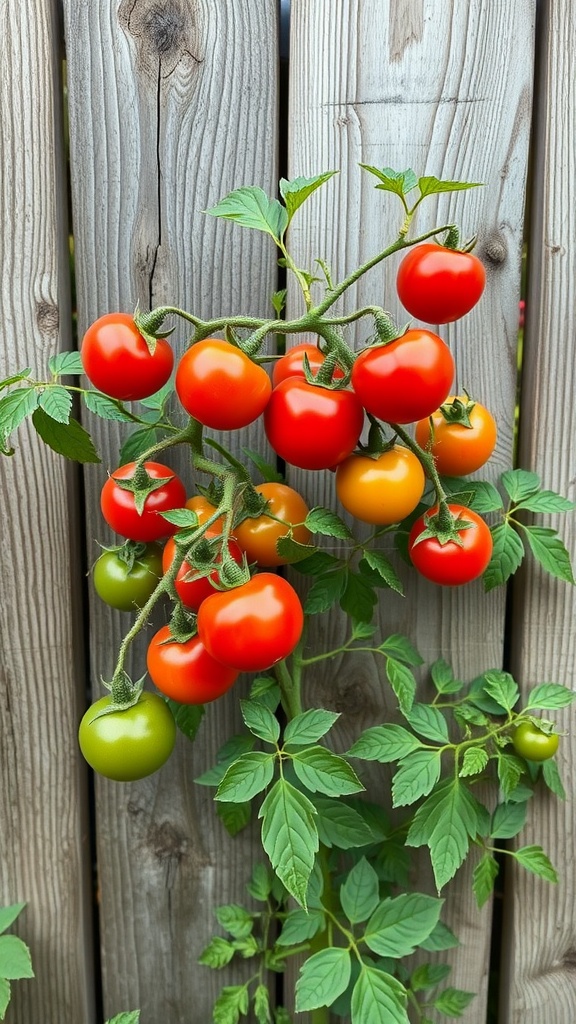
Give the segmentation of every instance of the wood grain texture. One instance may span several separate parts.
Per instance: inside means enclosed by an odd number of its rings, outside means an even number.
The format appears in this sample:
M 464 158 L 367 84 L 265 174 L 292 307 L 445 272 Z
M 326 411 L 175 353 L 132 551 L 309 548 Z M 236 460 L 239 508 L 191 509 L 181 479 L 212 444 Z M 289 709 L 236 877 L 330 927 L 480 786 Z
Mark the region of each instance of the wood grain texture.
M 486 183 L 484 188 L 428 200 L 418 214 L 414 234 L 441 223 L 459 222 L 464 239 L 478 231 L 478 253 L 487 268 L 487 289 L 478 307 L 461 322 L 440 330 L 457 360 L 456 388 L 465 387 L 492 410 L 500 426 L 499 441 L 489 473 L 494 477 L 511 463 L 523 209 L 531 110 L 534 5 L 532 0 L 495 5 L 446 3 L 441 5 L 419 0 L 398 4 L 369 0 L 294 0 L 292 9 L 290 177 L 333 169 L 342 171 L 300 213 L 292 229 L 291 245 L 300 266 L 310 266 L 317 255 L 329 261 L 336 281 L 390 243 L 401 224 L 402 212 L 395 198 L 372 188 L 377 181 L 359 170 L 358 163 L 398 169 L 413 167 L 418 174 Z M 379 616 L 383 636 L 399 631 L 411 637 L 428 663 L 441 655 L 452 662 L 455 672 L 466 678 L 503 663 L 504 593 L 484 595 L 480 584 L 450 593 L 412 579 L 401 569 L 407 584 L 407 599 L 384 593 Z M 363 728 L 393 714 L 374 661 L 330 663 L 323 672 L 318 669 L 308 684 L 307 703 L 319 701 L 344 712 L 338 746 L 343 750 Z M 478 914 L 470 890 L 470 871 L 464 868 L 447 890 L 447 918 L 461 939 L 450 983 L 480 994 L 462 1019 L 472 1024 L 484 1019 L 490 933 L 490 908 Z M 407 319 L 393 288 L 397 261 L 377 269 L 348 291 L 346 310 L 372 303 L 383 305 L 403 324 Z M 332 480 L 316 481 L 306 474 L 292 474 L 292 480 L 314 504 L 332 501 Z M 322 621 L 310 641 L 316 651 L 325 643 L 335 648 L 342 640 L 343 620 L 335 615 Z M 414 867 L 419 885 L 430 885 L 428 866 L 422 860 Z M 370 325 L 351 336 L 358 345 L 371 334 Z M 299 309 L 297 296 L 291 293 L 290 310 Z
M 576 500 L 576 379 L 573 352 L 576 294 L 574 183 L 576 160 L 574 135 L 576 12 L 544 2 L 538 36 L 541 46 L 536 118 L 531 230 L 528 242 L 529 272 L 527 299 L 528 314 L 522 379 L 520 463 L 540 474 L 546 485 Z M 517 840 L 518 845 L 541 844 L 559 872 L 559 885 L 550 885 L 509 864 L 506 893 L 507 926 L 503 948 L 502 1020 L 509 1024 L 539 1024 L 544 1019 L 552 1024 L 570 1024 L 576 1017 L 576 922 L 574 911 L 576 884 L 573 767 L 576 751 L 574 708 L 554 716 L 562 736 L 558 763 L 567 791 L 566 803 L 544 792 L 538 793 L 528 825 Z M 513 670 L 524 691 L 540 681 L 555 681 L 574 688 L 576 598 L 573 587 L 551 579 L 529 559 L 514 591 Z M 558 529 L 574 562 L 576 551 L 576 518 L 574 513 L 537 520 Z
M 79 320 L 80 330 L 105 311 L 166 303 L 180 305 L 203 317 L 239 312 L 266 314 L 275 284 L 274 252 L 270 240 L 202 214 L 232 188 L 254 183 L 274 193 L 276 178 L 277 122 L 276 118 L 277 12 L 274 0 L 244 9 L 231 0 L 216 5 L 205 0 L 172 0 L 161 5 L 143 0 L 90 4 L 64 3 L 67 36 Z M 211 791 L 193 786 L 192 779 L 213 764 L 217 748 L 240 726 L 233 698 L 209 707 L 200 739 L 192 746 L 183 739 L 170 763 L 152 779 L 122 787 L 101 781 L 96 790 L 104 1003 L 107 1014 L 141 1005 L 144 1022 L 208 1021 L 217 991 L 236 977 L 233 971 L 211 972 L 195 963 L 211 935 L 219 930 L 212 913 L 215 905 L 242 899 L 256 848 L 250 833 L 231 841 L 215 816 Z M 91 662 L 95 691 L 100 693 L 98 677 L 112 672 L 115 650 L 130 621 L 128 616 L 110 614 L 94 601 L 91 610 Z M 104 465 L 86 475 L 88 542 L 93 558 L 97 553 L 93 538 L 108 540 L 99 512 L 98 497 L 106 469 L 117 465 L 120 428 L 97 430 Z M 138 677 L 144 670 L 145 640 L 135 646 L 131 664 Z M 174 468 L 184 470 L 190 492 L 194 484 L 182 460 L 169 459 Z M 180 325 L 173 339 L 179 352 L 184 347 L 186 332 Z M 248 430 L 241 443 L 258 448 L 258 433 Z
M 91 855 L 87 826 L 86 774 L 79 764 L 76 736 L 78 717 L 85 690 L 80 610 L 83 570 L 78 543 L 77 475 L 41 443 L 32 429 L 23 428 L 11 439 L 18 449 L 12 459 L 3 457 L 0 466 L 0 506 L 2 593 L 0 620 L 0 905 L 26 900 L 28 904 L 15 929 L 30 946 L 36 980 L 15 983 L 6 1022 L 94 1021 L 89 878 Z M 30 3 L 17 1 L 0 4 L 0 195 L 0 263 L 2 267 L 0 313 L 0 374 L 3 378 L 28 365 L 37 379 L 45 379 L 49 357 L 71 345 L 71 334 L 65 176 L 63 162 L 61 44 L 56 6 L 51 0 Z

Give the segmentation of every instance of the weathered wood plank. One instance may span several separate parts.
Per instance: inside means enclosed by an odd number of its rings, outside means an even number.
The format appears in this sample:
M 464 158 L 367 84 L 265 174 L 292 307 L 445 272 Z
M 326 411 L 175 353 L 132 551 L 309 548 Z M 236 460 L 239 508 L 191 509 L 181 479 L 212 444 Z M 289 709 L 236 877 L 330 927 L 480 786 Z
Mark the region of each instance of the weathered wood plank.
M 529 278 L 527 296 L 528 313 L 522 376 L 520 431 L 520 464 L 539 473 L 546 485 L 575 500 L 576 379 L 573 352 L 576 262 L 575 257 L 574 170 L 575 160 L 573 114 L 575 101 L 574 50 L 576 43 L 576 11 L 548 2 L 542 4 L 539 29 L 540 73 L 536 91 L 537 102 L 531 228 L 528 243 Z M 560 740 L 559 767 L 568 792 L 565 804 L 543 791 L 535 798 L 529 824 L 518 838 L 518 845 L 541 844 L 561 875 L 559 885 L 552 886 L 508 862 L 506 897 L 507 924 L 503 946 L 502 1020 L 508 1022 L 570 1024 L 576 1017 L 576 987 L 574 979 L 576 936 L 574 909 L 576 882 L 574 855 L 575 837 L 573 767 L 576 750 L 573 708 L 553 717 L 566 735 Z M 513 594 L 513 672 L 525 690 L 540 681 L 555 681 L 574 688 L 576 598 L 572 587 L 552 580 L 529 559 Z M 564 516 L 546 517 L 545 523 L 558 529 L 573 559 L 576 553 L 576 525 L 574 512 Z
M 266 313 L 275 284 L 274 254 L 269 240 L 205 216 L 201 213 L 234 187 L 257 183 L 270 192 L 275 188 L 277 131 L 276 117 L 277 11 L 273 0 L 243 10 L 231 0 L 217 5 L 201 0 L 172 0 L 167 4 L 124 2 L 83 6 L 65 1 L 70 87 L 70 107 L 80 330 L 105 311 L 168 303 L 182 305 L 203 317 L 229 312 Z M 214 763 L 215 750 L 239 727 L 233 700 L 224 700 L 209 708 L 201 738 L 192 748 L 183 741 L 171 763 L 152 779 L 122 787 L 100 781 L 96 788 L 104 1001 L 107 1013 L 141 1005 L 149 1019 L 173 1024 L 187 1017 L 209 1021 L 216 992 L 233 975 L 197 967 L 197 957 L 217 927 L 211 911 L 215 905 L 241 899 L 255 850 L 250 834 L 231 842 L 214 816 L 211 791 L 192 787 L 191 780 Z M 94 600 L 91 610 L 91 661 L 94 680 L 112 671 L 114 653 L 129 617 L 109 614 Z M 105 470 L 117 464 L 118 427 L 97 432 L 105 463 L 87 478 L 88 538 L 107 539 L 97 506 Z M 145 643 L 137 644 L 132 661 L 135 673 L 143 674 Z M 179 326 L 174 342 L 181 349 L 187 335 Z M 241 442 L 256 448 L 257 434 L 249 432 Z
M 478 252 L 489 273 L 486 293 L 478 307 L 461 322 L 440 331 L 456 356 L 458 389 L 465 387 L 493 411 L 501 427 L 492 475 L 510 466 L 516 370 L 517 315 L 524 193 L 530 120 L 534 7 L 532 0 L 491 5 L 433 4 L 417 0 L 403 4 L 350 0 L 294 0 L 292 11 L 290 176 L 340 168 L 342 176 L 325 187 L 299 215 L 290 239 L 299 265 L 310 266 L 317 255 L 331 263 L 335 280 L 383 248 L 400 226 L 402 214 L 395 198 L 373 189 L 373 180 L 358 169 L 358 162 L 397 169 L 412 167 L 419 173 L 486 183 L 484 188 L 427 201 L 418 216 L 415 233 L 441 223 L 460 222 L 464 238 L 479 231 Z M 427 662 L 443 655 L 465 679 L 502 662 L 504 594 L 484 595 L 480 584 L 450 593 L 411 580 L 407 600 L 385 595 L 380 616 L 383 636 L 398 630 L 412 637 Z M 383 699 L 377 664 L 357 659 L 316 670 L 305 699 L 344 711 L 339 741 L 343 750 L 362 729 L 392 712 Z M 463 1019 L 474 1023 L 484 1018 L 491 920 L 489 908 L 479 915 L 472 902 L 469 871 L 462 871 L 447 891 L 449 920 L 462 941 L 449 983 L 481 993 Z M 349 292 L 346 310 L 372 303 L 382 304 L 405 323 L 394 289 L 395 264 L 388 269 L 377 269 Z M 292 480 L 314 504 L 333 501 L 331 474 L 319 481 L 305 474 L 292 474 Z M 335 616 L 320 622 L 313 648 L 337 647 L 342 639 L 342 622 Z M 370 334 L 370 325 L 355 338 L 358 343 Z M 429 872 L 420 864 L 421 885 Z M 292 292 L 291 309 L 299 303 Z
M 0 647 L 0 903 L 29 902 L 16 930 L 30 944 L 36 980 L 15 983 L 7 1019 L 22 1024 L 62 1020 L 94 1022 L 89 876 L 91 855 L 87 826 L 86 774 L 80 766 L 76 740 L 77 722 L 85 691 L 80 611 L 83 570 L 77 534 L 77 476 L 39 441 L 34 431 L 23 428 L 13 440 L 18 449 L 13 459 L 1 458 L 0 521 L 2 536 L 2 587 Z M 0 6 L 0 125 L 1 165 L 0 260 L 2 268 L 0 312 L 0 358 L 2 378 L 29 365 L 35 379 L 44 380 L 49 357 L 71 344 L 66 182 L 63 156 L 61 44 L 56 2 L 46 0 L 30 3 L 17 0 Z

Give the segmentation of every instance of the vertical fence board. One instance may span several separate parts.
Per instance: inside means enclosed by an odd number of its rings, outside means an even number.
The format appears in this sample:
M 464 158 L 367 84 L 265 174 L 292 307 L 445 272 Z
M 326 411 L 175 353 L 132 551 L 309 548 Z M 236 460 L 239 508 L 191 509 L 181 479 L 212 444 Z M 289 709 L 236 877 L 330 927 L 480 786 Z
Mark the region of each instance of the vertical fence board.
M 419 174 L 486 183 L 484 188 L 427 201 L 417 217 L 414 234 L 443 223 L 460 222 L 465 239 L 478 230 L 478 254 L 487 266 L 488 280 L 485 298 L 463 321 L 439 331 L 452 347 L 457 367 L 456 389 L 464 387 L 493 411 L 500 425 L 499 441 L 490 472 L 495 475 L 511 464 L 523 208 L 531 109 L 534 3 L 530 0 L 492 5 L 447 3 L 440 5 L 420 0 L 399 4 L 352 0 L 292 1 L 290 122 L 290 177 L 339 168 L 342 175 L 323 189 L 298 216 L 290 239 L 299 266 L 310 266 L 317 255 L 329 261 L 336 281 L 393 240 L 403 216 L 396 199 L 371 187 L 377 182 L 359 172 L 358 162 L 401 170 L 410 166 Z M 380 616 L 383 637 L 398 630 L 413 639 L 428 663 L 441 655 L 451 660 L 456 673 L 467 678 L 502 664 L 504 593 L 484 595 L 480 583 L 455 593 L 411 580 L 406 601 L 384 592 Z M 318 669 L 307 687 L 306 700 L 343 711 L 338 742 L 343 750 L 361 730 L 391 712 L 383 698 L 377 664 L 354 658 Z M 449 983 L 481 994 L 461 1019 L 475 1023 L 484 1018 L 490 934 L 489 907 L 479 914 L 472 900 L 470 871 L 466 867 L 448 888 L 447 919 L 462 940 Z M 377 302 L 406 322 L 394 290 L 395 261 L 390 270 L 377 269 L 349 291 L 346 310 Z M 304 474 L 292 474 L 297 485 L 314 504 L 332 502 L 332 475 L 319 482 Z M 337 647 L 342 640 L 342 621 L 335 615 L 328 621 L 320 620 L 312 642 L 316 649 Z M 427 884 L 428 869 L 421 861 L 417 870 L 421 885 Z M 369 324 L 356 340 L 360 344 L 373 330 Z M 291 309 L 297 308 L 298 299 L 291 295 Z
M 69 71 L 72 167 L 80 329 L 108 310 L 178 303 L 203 317 L 230 312 L 266 313 L 275 284 L 274 252 L 270 240 L 205 216 L 203 212 L 234 187 L 255 183 L 272 192 L 277 178 L 277 10 L 273 0 L 243 10 L 232 0 L 217 5 L 200 0 L 174 0 L 166 5 L 112 1 L 88 7 L 65 1 Z M 209 707 L 199 740 L 191 747 L 183 738 L 176 755 L 157 777 L 124 786 L 97 781 L 97 819 L 104 999 L 106 1012 L 142 1006 L 147 1021 L 209 1020 L 217 990 L 235 976 L 232 971 L 210 972 L 195 961 L 217 926 L 212 911 L 215 905 L 242 899 L 255 849 L 249 833 L 231 841 L 214 814 L 211 790 L 194 787 L 191 780 L 213 764 L 216 749 L 239 728 L 233 700 L 223 700 Z M 128 616 L 110 614 L 94 601 L 91 611 L 91 660 L 94 680 L 113 671 L 114 652 L 129 623 Z M 97 429 L 104 465 L 87 476 L 88 537 L 93 558 L 97 551 L 91 539 L 108 540 L 97 506 L 105 470 L 116 465 L 120 428 Z M 136 678 L 144 672 L 145 642 L 137 644 L 132 662 Z M 172 340 L 182 348 L 186 335 L 180 325 Z M 259 444 L 255 431 L 241 439 L 252 448 Z
M 79 602 L 82 571 L 78 551 L 75 475 L 26 428 L 11 439 L 18 449 L 14 457 L 1 459 L 0 518 L 2 537 L 2 597 L 0 617 L 0 905 L 26 900 L 29 905 L 15 928 L 31 947 L 36 981 L 15 982 L 6 1021 L 93 1021 L 93 988 L 88 876 L 91 861 L 86 818 L 86 780 L 77 757 L 76 727 L 84 690 Z M 0 248 L 2 272 L 0 314 L 1 377 L 30 366 L 35 379 L 44 379 L 49 357 L 70 346 L 69 267 L 62 120 L 61 45 L 56 5 L 50 0 L 25 4 L 19 0 L 0 4 L 0 137 L 2 150 Z
M 538 40 L 542 48 L 535 133 L 531 230 L 528 242 L 527 330 L 525 338 L 520 417 L 520 464 L 540 474 L 547 485 L 575 501 L 576 380 L 573 353 L 576 295 L 574 180 L 576 160 L 573 123 L 575 101 L 574 56 L 576 44 L 576 12 L 545 1 Z M 566 734 L 560 741 L 559 767 L 567 789 L 567 802 L 558 801 L 543 788 L 535 799 L 528 825 L 518 838 L 517 845 L 542 844 L 560 874 L 559 885 L 553 886 L 507 861 L 507 927 L 503 951 L 502 1020 L 508 1024 L 539 1024 L 544 1018 L 552 1024 L 570 1024 L 576 1017 L 576 986 L 573 972 L 576 954 L 575 893 L 573 764 L 576 751 L 573 709 L 551 715 Z M 550 578 L 529 559 L 514 589 L 513 671 L 525 689 L 540 681 L 555 681 L 573 688 L 576 649 L 574 589 Z M 575 515 L 567 514 L 537 520 L 558 529 L 572 557 L 576 554 Z

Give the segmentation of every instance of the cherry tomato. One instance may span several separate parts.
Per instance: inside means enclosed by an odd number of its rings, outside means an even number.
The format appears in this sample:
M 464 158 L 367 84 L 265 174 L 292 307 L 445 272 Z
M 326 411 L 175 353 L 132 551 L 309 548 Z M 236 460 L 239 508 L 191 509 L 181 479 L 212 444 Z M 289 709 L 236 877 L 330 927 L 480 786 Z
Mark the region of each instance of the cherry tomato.
M 449 348 L 437 334 L 418 328 L 409 330 L 393 342 L 368 348 L 357 356 L 352 371 L 352 386 L 364 408 L 381 420 L 393 423 L 410 423 L 428 416 L 444 402 L 450 390 L 454 374 L 454 362 Z
M 245 553 L 249 562 L 255 562 L 258 566 L 271 567 L 286 564 L 286 560 L 279 555 L 276 547 L 278 539 L 291 533 L 291 538 L 301 544 L 307 544 L 311 536 L 310 532 L 303 524 L 310 509 L 298 492 L 286 485 L 274 482 L 268 482 L 256 486 L 255 490 L 268 501 L 268 512 L 258 517 L 245 519 L 234 528 L 234 535 L 239 545 Z
M 85 713 L 80 723 L 78 737 L 81 751 L 88 764 L 97 772 L 107 778 L 119 781 L 131 781 L 143 778 L 158 770 L 167 761 L 175 745 L 176 727 L 172 713 L 164 700 L 157 694 L 144 691 L 135 705 L 124 710 L 101 715 L 102 711 L 110 705 L 112 699 L 109 694 L 95 702 Z
M 149 645 L 147 653 L 147 667 L 151 678 L 157 688 L 166 696 L 182 704 L 202 704 L 210 702 L 222 696 L 235 682 L 239 674 L 237 669 L 228 667 L 217 661 L 207 652 L 197 635 L 181 644 L 175 641 L 169 628 L 166 624 L 155 634 Z
M 483 293 L 486 278 L 484 266 L 474 254 L 449 249 L 434 243 L 424 243 L 414 247 L 402 260 L 397 275 L 397 292 L 402 303 L 411 315 L 427 323 L 440 324 L 452 322 L 462 317 L 474 307 Z
M 515 728 L 512 735 L 513 746 L 516 753 L 530 761 L 541 762 L 552 758 L 557 751 L 559 744 L 559 737 L 557 733 L 544 731 L 531 721 L 523 721 Z
M 166 339 L 157 339 L 153 354 L 149 349 L 146 341 L 137 328 L 131 315 L 123 313 L 110 313 L 99 318 L 86 330 L 81 347 L 81 356 L 85 373 L 93 385 L 108 396 L 124 401 L 132 401 L 146 398 L 160 389 L 170 378 L 174 361 L 172 348 Z
M 197 516 L 199 524 L 203 524 L 216 512 L 216 507 L 209 502 L 203 495 L 195 495 L 186 500 L 185 507 L 195 512 Z M 211 528 L 222 532 L 224 523 L 224 518 L 220 517 L 212 524 Z
M 104 551 L 95 562 L 93 570 L 93 581 L 96 592 L 105 603 L 119 610 L 132 611 L 143 606 L 154 591 L 163 573 L 161 549 L 156 543 L 142 545 L 142 551 L 136 554 L 131 565 L 122 554 L 122 549 Z
M 433 582 L 448 586 L 455 586 L 467 583 L 479 577 L 485 570 L 490 560 L 493 546 L 491 533 L 485 521 L 473 511 L 461 505 L 451 504 L 448 507 L 461 524 L 471 523 L 470 528 L 459 529 L 456 523 L 460 542 L 450 540 L 442 545 L 436 537 L 426 538 L 417 543 L 419 537 L 427 527 L 427 519 L 438 512 L 437 508 L 418 518 L 410 531 L 408 545 L 409 555 L 416 569 L 425 577 Z
M 291 653 L 300 639 L 304 620 L 302 606 L 294 589 L 286 580 L 271 573 L 261 573 L 235 589 L 215 593 L 201 604 L 197 620 L 198 635 L 208 651 L 217 661 L 241 671 L 259 671 L 270 667 Z
M 415 509 L 422 496 L 425 486 L 425 475 L 419 459 L 407 448 L 397 445 L 374 458 L 366 455 L 352 454 L 336 468 L 336 491 L 340 504 L 358 520 L 376 525 L 389 525 L 401 521 Z
M 120 487 L 116 481 L 131 479 L 134 474 L 136 463 L 132 462 L 118 468 L 108 479 L 102 488 L 101 497 L 101 508 L 104 519 L 114 531 L 133 540 L 146 542 L 156 540 L 174 533 L 176 528 L 165 520 L 159 513 L 184 506 L 186 499 L 186 491 L 182 482 L 168 466 L 154 462 L 145 462 L 144 467 L 151 479 L 167 479 L 167 482 L 151 492 L 146 498 L 142 514 L 136 509 L 134 493 Z
M 264 415 L 264 426 L 270 444 L 280 457 L 292 465 L 303 469 L 316 470 L 329 468 L 340 462 L 350 454 L 358 442 L 364 422 L 364 411 L 357 396 L 350 390 L 333 390 L 310 384 L 296 376 L 283 381 L 274 388 Z
M 200 576 L 185 559 L 177 572 L 174 586 L 183 605 L 196 612 L 203 600 L 215 592 L 214 584 L 219 584 L 219 575 L 217 571 L 212 572 L 209 576 Z M 176 543 L 173 538 L 169 538 L 165 545 L 162 557 L 162 564 L 163 572 L 166 573 L 172 564 L 176 553 Z M 239 565 L 242 561 L 243 553 L 236 541 L 231 538 L 228 542 L 228 550 L 230 555 Z M 220 536 L 220 530 L 208 528 L 203 536 L 207 541 Z M 216 561 L 221 561 L 221 554 L 216 554 Z
M 196 343 L 184 353 L 177 367 L 175 385 L 178 397 L 185 410 L 205 426 L 218 430 L 226 430 L 242 428 L 256 419 L 265 410 L 272 388 L 270 379 L 263 367 L 254 362 L 238 348 L 221 339 L 210 338 Z
M 316 374 L 324 362 L 325 356 L 317 346 L 311 342 L 303 342 L 292 347 L 279 359 L 274 364 L 272 375 L 272 383 L 274 387 L 285 379 L 295 376 L 305 379 L 304 364 L 304 356 L 307 356 L 312 373 Z M 344 372 L 337 366 L 333 374 L 333 379 L 343 378 Z
M 476 402 L 470 403 L 466 396 L 450 396 L 444 406 L 451 406 L 455 400 L 468 409 L 467 414 L 470 426 L 447 420 L 439 408 L 428 418 L 418 421 L 415 428 L 415 439 L 422 448 L 428 448 L 434 457 L 437 469 L 441 475 L 458 477 L 470 474 L 482 467 L 489 459 L 495 447 L 497 436 L 496 422 L 490 412 L 482 405 Z

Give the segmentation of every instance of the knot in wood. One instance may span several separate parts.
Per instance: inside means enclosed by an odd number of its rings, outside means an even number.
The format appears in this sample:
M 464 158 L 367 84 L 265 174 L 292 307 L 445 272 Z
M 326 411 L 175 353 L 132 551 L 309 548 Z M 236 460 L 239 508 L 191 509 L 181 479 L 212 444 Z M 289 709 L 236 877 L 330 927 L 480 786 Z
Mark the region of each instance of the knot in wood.
M 59 310 L 56 305 L 46 302 L 37 302 L 36 307 L 36 319 L 38 327 L 41 333 L 52 336 L 57 335 L 59 328 Z
M 189 0 L 121 0 L 118 12 L 119 20 L 125 31 L 133 37 L 138 47 L 140 62 L 149 73 L 158 74 L 158 60 L 161 65 L 163 75 L 169 75 L 183 58 L 191 58 L 195 63 L 200 63 L 201 59 L 197 54 L 197 26 Z
M 184 35 L 185 21 L 183 13 L 178 4 L 174 2 L 163 5 L 155 4 L 146 13 L 143 20 L 143 26 L 147 33 L 150 44 L 161 56 L 179 48 Z
M 504 236 L 496 235 L 487 241 L 483 249 L 483 254 L 490 263 L 497 265 L 504 263 L 508 254 L 508 248 Z

